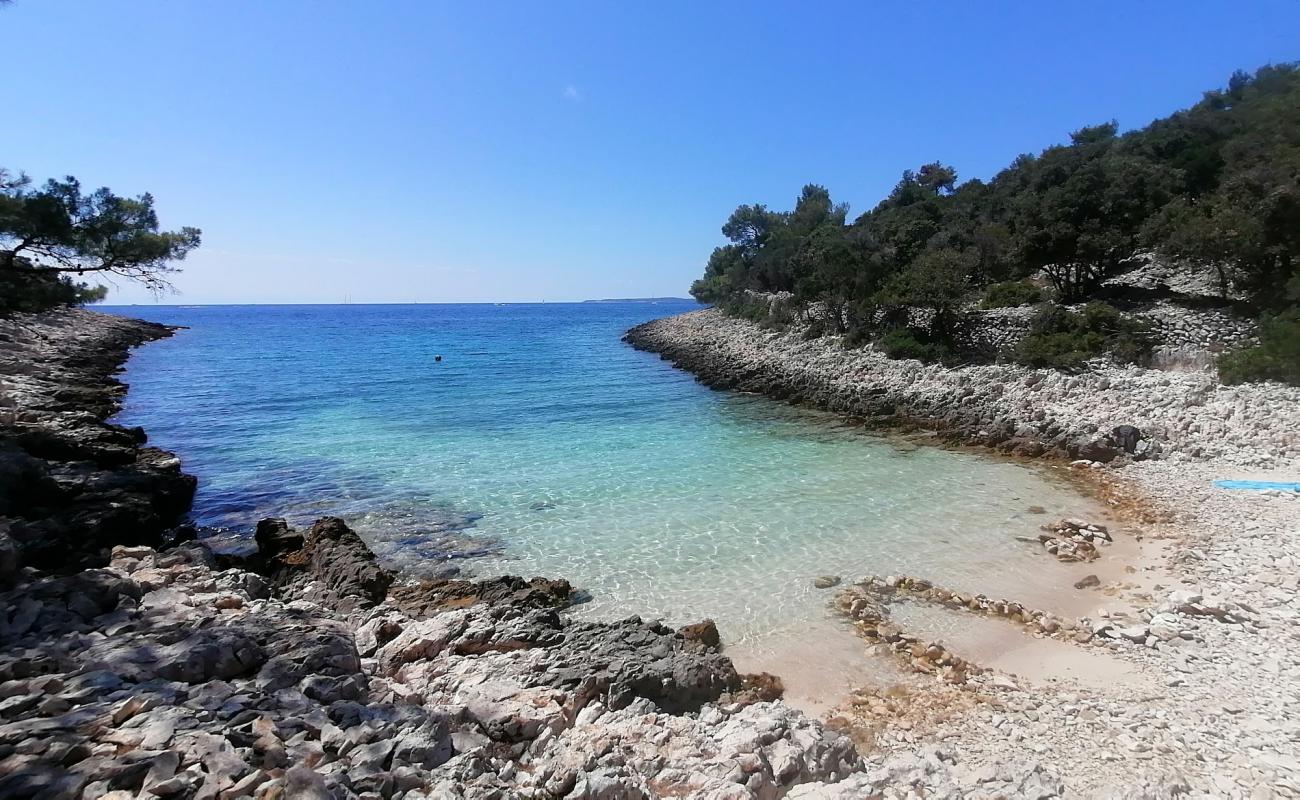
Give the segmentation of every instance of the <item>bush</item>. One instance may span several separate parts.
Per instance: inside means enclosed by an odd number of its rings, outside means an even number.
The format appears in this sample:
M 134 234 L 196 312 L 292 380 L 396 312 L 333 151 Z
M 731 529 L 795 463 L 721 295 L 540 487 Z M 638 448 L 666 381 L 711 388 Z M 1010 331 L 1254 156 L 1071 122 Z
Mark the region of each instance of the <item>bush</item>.
M 1293 307 L 1277 315 L 1262 317 L 1260 325 L 1260 345 L 1224 354 L 1219 360 L 1218 365 L 1221 380 L 1228 385 L 1254 381 L 1273 380 L 1300 386 L 1300 307 Z
M 919 360 L 926 363 L 952 363 L 957 360 L 956 354 L 950 344 L 924 331 L 913 328 L 899 327 L 890 330 L 876 342 L 880 348 L 890 359 L 902 359 L 907 358 Z
M 22 312 L 39 312 L 53 307 L 77 305 L 102 301 L 107 293 L 106 288 L 75 282 L 65 276 L 57 276 L 18 268 L 14 269 L 0 269 L 0 315 Z
M 1123 315 L 1114 306 L 1094 301 L 1077 313 L 1055 305 L 1045 305 L 1034 317 L 1027 335 L 1012 351 L 1012 359 L 1027 366 L 1072 371 L 1082 368 L 1087 360 L 1108 354 L 1121 363 L 1132 363 L 1140 360 L 1150 352 L 1151 344 L 1144 325 Z
M 1041 288 L 1027 281 L 1022 280 L 997 283 L 989 285 L 986 290 L 981 305 L 985 309 L 1012 307 L 1036 304 L 1045 300 L 1045 293 Z
M 726 314 L 759 323 L 768 317 L 770 308 L 769 299 L 763 295 L 747 292 L 732 293 L 719 303 Z

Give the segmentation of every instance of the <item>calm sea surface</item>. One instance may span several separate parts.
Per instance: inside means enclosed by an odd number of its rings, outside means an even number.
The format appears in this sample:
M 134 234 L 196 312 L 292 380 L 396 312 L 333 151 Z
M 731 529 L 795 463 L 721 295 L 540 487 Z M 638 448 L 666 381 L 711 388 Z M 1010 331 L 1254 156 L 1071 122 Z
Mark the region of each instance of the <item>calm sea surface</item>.
M 906 449 L 826 417 L 758 398 L 711 391 L 654 356 L 634 351 L 619 340 L 628 326 L 689 309 L 691 305 L 633 304 L 137 307 L 104 310 L 189 327 L 172 338 L 137 350 L 126 370 L 131 389 L 120 422 L 145 426 L 153 443 L 178 453 L 201 482 L 193 514 L 196 523 L 246 533 L 260 516 L 284 516 L 302 524 L 327 513 L 345 517 L 385 559 L 414 572 L 431 575 L 454 565 L 471 573 L 564 576 L 593 595 L 582 614 L 663 616 L 675 622 L 713 615 L 729 641 L 753 644 L 822 619 L 828 593 L 812 590 L 811 579 L 820 574 L 920 573 L 959 587 L 981 588 L 993 577 L 1050 587 L 1067 584 L 1071 573 L 1014 538 L 1032 534 L 1044 518 L 1025 512 L 1032 503 L 1062 515 L 1090 507 L 1089 501 L 1025 468 L 934 448 Z

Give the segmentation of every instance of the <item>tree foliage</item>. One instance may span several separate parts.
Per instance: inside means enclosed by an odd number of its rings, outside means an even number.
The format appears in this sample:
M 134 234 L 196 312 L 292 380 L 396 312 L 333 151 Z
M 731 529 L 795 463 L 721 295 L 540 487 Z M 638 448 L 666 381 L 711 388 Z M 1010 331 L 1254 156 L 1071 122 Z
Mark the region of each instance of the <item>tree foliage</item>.
M 1077 312 L 1052 304 L 1043 305 L 1033 319 L 1027 336 L 1018 343 L 1013 353 L 1016 362 L 1033 367 L 1047 367 L 1069 371 L 1079 369 L 1087 361 L 1107 354 L 1122 362 L 1136 362 L 1149 353 L 1151 344 L 1144 326 L 1125 317 L 1115 307 L 1099 302 L 1090 302 Z
M 0 269 L 7 291 L 22 291 L 25 286 L 34 298 L 62 284 L 74 288 L 79 285 L 69 276 L 101 275 L 119 277 L 138 282 L 157 293 L 171 288 L 167 277 L 178 270 L 175 264 L 200 244 L 200 230 L 188 226 L 177 231 L 161 231 L 152 196 L 147 193 L 134 198 L 121 197 L 105 187 L 86 193 L 77 178 L 52 179 L 35 189 L 26 175 L 0 170 Z M 83 301 L 89 289 L 76 289 L 70 302 Z
M 1296 304 L 1280 289 L 1300 271 L 1300 67 L 1288 64 L 1233 75 L 1225 89 L 1206 93 L 1199 103 L 1143 128 L 1122 134 L 1113 120 L 1072 132 L 1069 143 L 1021 156 L 990 180 L 958 182 L 956 170 L 938 160 L 904 172 L 887 198 L 852 221 L 823 186 L 805 186 L 792 212 L 776 212 L 762 205 L 739 206 L 722 230 L 731 243 L 716 250 L 691 292 L 702 301 L 717 302 L 735 292 L 793 292 L 799 303 L 819 303 L 829 310 L 832 326 L 860 342 L 913 326 L 908 309 L 927 308 L 929 322 L 916 334 L 923 349 L 947 336 L 962 303 L 983 296 L 992 304 L 1032 302 L 1042 293 L 1023 280 L 1037 274 L 1051 284 L 1059 303 L 1095 300 L 1101 284 L 1142 252 L 1157 250 L 1174 263 L 1218 270 L 1223 295 L 1232 290 L 1246 294 L 1260 311 L 1279 315 Z

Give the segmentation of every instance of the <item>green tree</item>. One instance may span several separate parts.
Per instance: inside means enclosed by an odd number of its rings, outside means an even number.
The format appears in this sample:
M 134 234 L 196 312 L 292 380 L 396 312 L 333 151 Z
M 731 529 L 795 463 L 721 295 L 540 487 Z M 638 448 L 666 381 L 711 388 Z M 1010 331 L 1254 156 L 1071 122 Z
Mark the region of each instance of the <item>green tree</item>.
M 715 248 L 706 266 L 704 277 L 694 282 L 690 288 L 691 295 L 700 302 L 713 303 L 721 301 L 730 293 L 733 286 L 740 285 L 745 279 L 746 268 L 742 247 L 738 245 L 729 245 Z
M 958 316 L 957 311 L 969 291 L 969 280 L 977 262 L 977 256 L 974 252 L 945 248 L 927 250 L 910 263 L 907 268 L 896 274 L 882 294 L 887 305 L 927 309 L 931 312 L 929 333 L 934 337 L 947 341 L 955 334 Z
M 147 193 L 135 198 L 123 198 L 104 188 L 85 194 L 75 177 L 49 181 L 34 191 L 26 177 L 5 172 L 0 180 L 0 269 L 55 276 L 96 274 L 117 276 L 139 282 L 156 292 L 171 288 L 167 276 L 178 269 L 173 265 L 200 244 L 200 230 L 188 226 L 178 231 L 160 231 L 152 196 Z
M 916 175 L 916 182 L 921 186 L 932 191 L 936 194 L 951 194 L 957 181 L 957 174 L 955 169 L 937 161 L 921 166 Z

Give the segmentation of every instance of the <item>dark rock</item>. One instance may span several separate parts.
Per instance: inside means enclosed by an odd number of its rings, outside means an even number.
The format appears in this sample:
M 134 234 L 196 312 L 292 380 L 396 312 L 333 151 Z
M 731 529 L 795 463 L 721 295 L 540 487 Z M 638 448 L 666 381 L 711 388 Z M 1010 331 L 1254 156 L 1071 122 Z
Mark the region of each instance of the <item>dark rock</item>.
M 1076 458 L 1103 463 L 1108 463 L 1114 460 L 1121 452 L 1113 446 L 1107 437 L 1095 436 L 1078 441 L 1072 449 L 1072 453 Z
M 1094 574 L 1090 574 L 1075 582 L 1074 587 L 1077 589 L 1082 589 L 1093 588 L 1099 586 L 1101 582 L 1098 576 Z
M 269 563 L 286 554 L 301 550 L 304 544 L 304 538 L 302 534 L 290 528 L 284 519 L 276 518 L 269 518 L 258 521 L 255 532 L 255 541 L 257 545 L 259 555 Z
M 158 674 L 164 678 L 194 684 L 216 679 L 228 679 L 251 674 L 267 660 L 266 652 L 254 639 L 234 628 L 218 627 L 197 631 L 164 651 L 159 659 Z
M 688 642 L 699 642 L 708 648 L 718 648 L 721 644 L 721 638 L 715 622 L 711 619 L 706 619 L 698 623 L 686 625 L 678 629 L 677 633 Z
M 1138 445 L 1143 439 L 1142 433 L 1137 427 L 1130 425 L 1121 425 L 1112 429 L 1111 434 L 1112 441 L 1125 452 L 1132 455 L 1136 452 Z
M 163 326 L 83 311 L 62 310 L 20 319 L 0 320 L 0 334 L 7 342 L 7 358 L 0 358 L 0 379 L 10 375 L 28 378 L 8 398 L 14 412 L 0 422 L 0 513 L 11 519 L 11 534 L 25 564 L 44 570 L 69 572 L 106 563 L 110 546 L 120 543 L 158 545 L 163 531 L 174 526 L 189 509 L 196 481 L 181 472 L 179 460 L 169 453 L 142 446 L 146 438 L 140 428 L 126 428 L 103 421 L 118 410 L 125 388 L 114 376 L 132 346 L 171 334 Z
M 539 676 L 542 684 L 575 688 L 585 684 L 588 690 L 607 695 L 607 703 L 612 709 L 625 706 L 638 696 L 648 699 L 670 714 L 696 711 L 705 703 L 716 700 L 722 693 L 738 691 L 742 682 L 730 660 L 701 642 L 691 642 L 660 623 L 643 621 L 637 616 L 614 623 L 574 623 L 565 628 L 560 643 L 545 650 L 549 668 Z
M 304 620 L 299 623 L 272 628 L 267 628 L 252 632 L 268 657 L 256 677 L 257 685 L 265 691 L 272 692 L 295 686 L 307 679 L 316 677 L 351 678 L 358 675 L 361 669 L 360 658 L 351 635 L 341 630 L 310 620 Z M 351 690 L 341 685 L 334 685 L 333 691 L 350 694 Z M 325 686 L 317 685 L 317 690 L 326 691 Z
M 280 520 L 263 520 L 258 527 L 259 557 L 262 568 L 278 590 L 291 596 L 304 591 L 313 582 L 323 586 L 323 594 L 312 599 L 343 611 L 369 607 L 383 601 L 395 575 L 381 566 L 365 542 L 339 518 L 327 517 L 317 521 L 304 537 L 300 537 Z M 289 549 L 300 542 L 299 549 Z M 260 550 L 264 542 L 267 550 Z
M 1043 443 L 1035 439 L 1020 437 L 1015 437 L 1005 441 L 1000 445 L 1000 449 L 1013 455 L 1029 458 L 1035 458 L 1044 454 L 1047 449 Z
M 6 588 L 12 585 L 18 576 L 21 565 L 21 551 L 18 543 L 9 534 L 9 523 L 0 518 L 0 589 Z

